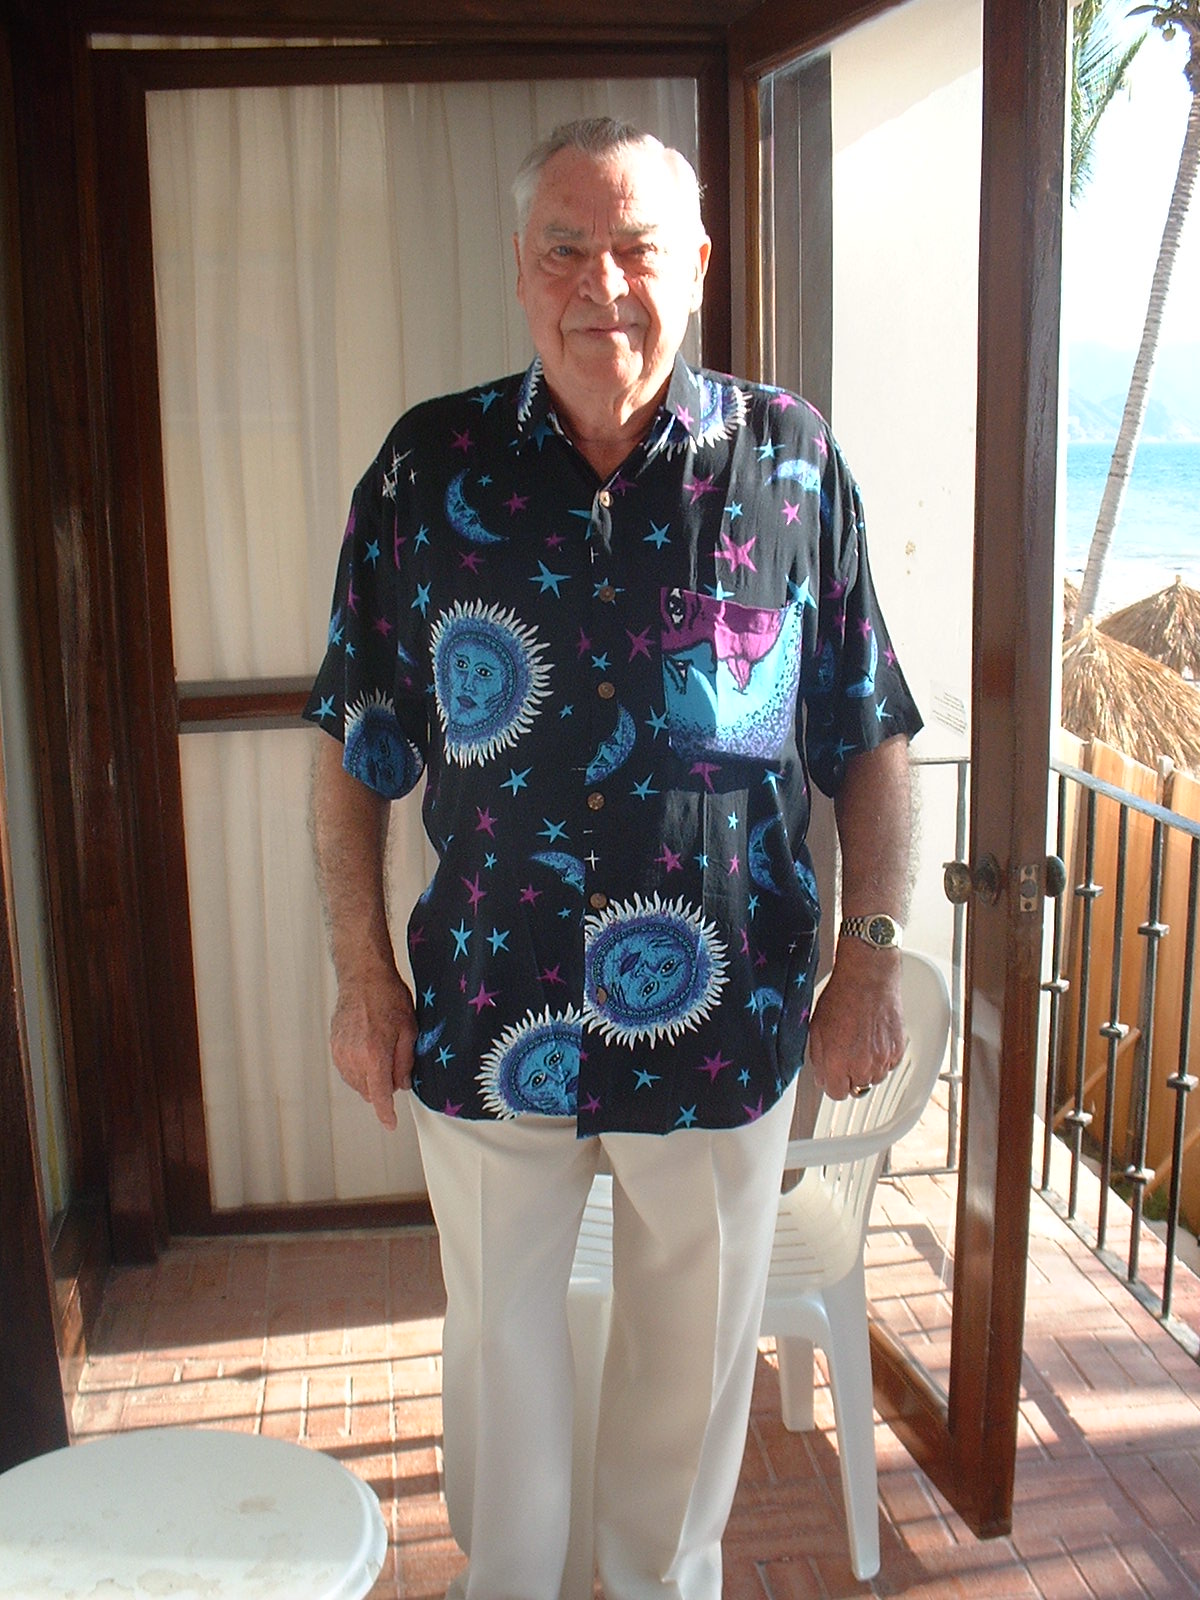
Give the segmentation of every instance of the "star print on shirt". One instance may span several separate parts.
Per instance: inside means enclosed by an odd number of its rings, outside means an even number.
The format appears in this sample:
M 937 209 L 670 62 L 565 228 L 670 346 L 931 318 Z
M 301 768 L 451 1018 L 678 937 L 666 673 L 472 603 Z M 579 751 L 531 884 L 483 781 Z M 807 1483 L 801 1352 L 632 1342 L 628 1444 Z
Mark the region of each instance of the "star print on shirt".
M 486 1007 L 493 1007 L 499 991 L 489 991 L 481 981 L 479 989 L 475 995 L 469 999 L 468 1004 L 476 1010 L 477 1015 Z
M 540 559 L 538 563 L 539 573 L 531 578 L 531 582 L 539 585 L 539 592 L 552 591 L 556 597 L 560 597 L 560 585 L 569 579 L 569 574 L 552 572 Z
M 869 583 L 856 488 L 822 422 L 805 407 L 678 363 L 650 434 L 630 455 L 601 510 L 537 371 L 422 403 L 398 423 L 355 491 L 342 544 L 327 654 L 305 716 L 344 741 L 346 769 L 395 798 L 426 776 L 421 813 L 440 864 L 410 915 L 407 939 L 423 1050 L 415 1089 L 427 1107 L 472 1119 L 505 1115 L 503 1095 L 479 1076 L 490 1060 L 495 1083 L 544 1089 L 566 1060 L 584 1133 L 734 1127 L 773 1104 L 799 1059 L 811 988 L 812 910 L 787 875 L 788 857 L 807 870 L 808 778 L 834 792 L 842 755 L 918 725 Z M 740 614 L 788 615 L 788 660 L 804 662 L 794 715 L 757 716 L 776 691 L 771 639 Z M 475 488 L 473 538 L 447 524 L 447 492 L 468 482 Z M 818 495 L 778 467 L 821 462 Z
M 756 536 L 752 536 L 743 544 L 736 544 L 728 534 L 722 533 L 721 538 L 721 547 L 718 552 L 717 559 L 725 561 L 729 564 L 732 572 L 744 566 L 754 573 L 757 569 L 751 557 L 751 552 L 756 542 Z

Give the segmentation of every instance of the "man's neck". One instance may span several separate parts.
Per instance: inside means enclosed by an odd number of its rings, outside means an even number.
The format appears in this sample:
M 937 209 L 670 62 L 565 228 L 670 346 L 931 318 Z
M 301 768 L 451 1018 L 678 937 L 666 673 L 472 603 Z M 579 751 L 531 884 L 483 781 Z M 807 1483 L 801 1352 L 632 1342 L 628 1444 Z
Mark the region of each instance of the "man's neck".
M 666 386 L 650 403 L 629 409 L 619 402 L 610 411 L 600 406 L 590 407 L 585 411 L 567 408 L 551 390 L 556 414 L 564 432 L 602 480 L 608 479 L 649 433 L 666 390 Z

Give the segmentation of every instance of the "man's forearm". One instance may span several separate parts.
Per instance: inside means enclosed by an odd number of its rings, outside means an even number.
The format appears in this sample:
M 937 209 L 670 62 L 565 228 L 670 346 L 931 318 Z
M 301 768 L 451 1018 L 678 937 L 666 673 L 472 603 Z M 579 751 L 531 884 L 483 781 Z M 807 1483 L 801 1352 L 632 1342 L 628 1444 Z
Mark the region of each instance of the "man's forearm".
M 881 1081 L 900 1058 L 904 1043 L 899 951 L 875 949 L 861 939 L 849 937 L 838 941 L 832 975 L 813 1014 L 809 1053 L 817 1080 L 835 1100 Z M 907 739 L 898 736 L 850 761 L 835 805 L 842 856 L 842 912 L 849 917 L 885 913 L 903 922 L 908 902 L 911 805 Z
M 903 923 L 910 895 L 911 793 L 908 741 L 900 735 L 850 760 L 835 806 L 842 862 L 842 911 L 847 917 L 885 912 Z
M 345 771 L 342 765 L 342 748 L 337 740 L 323 735 L 314 762 L 312 789 L 312 825 L 318 880 L 328 925 L 331 953 L 340 984 L 396 967 L 387 920 L 384 881 L 384 862 L 390 804 Z

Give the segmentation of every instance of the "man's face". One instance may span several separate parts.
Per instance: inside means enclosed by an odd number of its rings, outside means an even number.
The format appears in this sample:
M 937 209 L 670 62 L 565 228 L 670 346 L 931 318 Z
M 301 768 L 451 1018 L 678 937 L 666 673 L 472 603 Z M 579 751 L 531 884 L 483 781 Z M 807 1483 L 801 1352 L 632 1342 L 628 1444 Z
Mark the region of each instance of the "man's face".
M 699 309 L 710 245 L 667 157 L 653 147 L 629 146 L 598 159 L 571 148 L 558 152 L 543 169 L 523 236 L 517 238 L 518 292 L 551 391 L 570 417 L 594 414 L 599 406 L 623 416 L 655 401 L 667 382 L 691 312 Z

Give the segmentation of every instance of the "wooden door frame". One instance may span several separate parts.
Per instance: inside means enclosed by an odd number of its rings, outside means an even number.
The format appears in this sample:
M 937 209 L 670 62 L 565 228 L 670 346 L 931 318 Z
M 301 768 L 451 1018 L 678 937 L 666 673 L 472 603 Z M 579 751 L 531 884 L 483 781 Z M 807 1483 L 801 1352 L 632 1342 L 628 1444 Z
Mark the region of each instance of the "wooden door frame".
M 5 787 L 5 764 L 0 736 L 0 1221 L 0 1474 L 32 1456 L 69 1442 L 58 1355 L 58 1320 L 34 1115 L 31 1073 L 24 1027 Z M 0 410 L 11 419 L 14 480 L 4 487 L 20 500 L 20 462 L 26 457 L 24 420 L 14 396 L 24 389 L 23 324 L 18 266 L 15 143 L 12 103 L 13 83 L 7 37 L 0 33 L 0 273 L 0 305 L 5 322 L 0 338 L 0 377 L 8 402 Z
M 139 760 L 131 776 L 151 1033 L 160 1044 L 154 1090 L 160 1112 L 168 1225 L 172 1231 L 204 1234 L 429 1220 L 426 1202 L 385 1200 L 213 1209 L 210 1198 L 186 872 L 178 740 L 184 725 L 260 727 L 298 725 L 305 692 L 294 684 L 204 685 L 195 699 L 176 689 L 168 598 L 167 543 L 158 383 L 145 96 L 153 90 L 172 88 L 619 76 L 693 78 L 697 85 L 706 207 L 727 235 L 728 153 L 725 141 L 725 58 L 718 41 L 704 46 L 625 45 L 597 42 L 573 45 L 567 57 L 560 45 L 498 44 L 485 52 L 473 45 L 99 52 L 91 69 L 96 125 L 105 129 L 106 154 L 98 173 L 112 509 L 115 528 L 113 583 L 122 634 L 128 642 L 126 710 Z M 705 358 L 722 369 L 729 364 L 728 250 L 708 274 L 712 311 L 705 319 Z
M 968 922 L 965 1032 L 967 1040 L 954 1266 L 950 1377 L 947 1395 L 880 1323 L 871 1326 L 874 1379 L 880 1408 L 922 1468 L 980 1537 L 994 1537 L 1011 1529 L 1024 1313 L 1035 1098 L 1052 679 L 1055 516 L 1067 7 L 1038 0 L 983 0 L 983 83 L 972 713 L 971 860 L 993 855 L 1000 865 L 1002 890 L 994 905 L 974 900 Z M 741 157 L 745 262 L 752 261 L 757 233 L 757 84 L 762 75 L 898 3 L 890 0 L 850 7 L 794 2 L 758 11 L 731 33 L 731 151 Z M 758 320 L 752 276 L 737 285 L 745 298 L 745 352 L 753 365 Z M 1022 868 L 1033 873 L 1034 895 L 1020 885 Z

